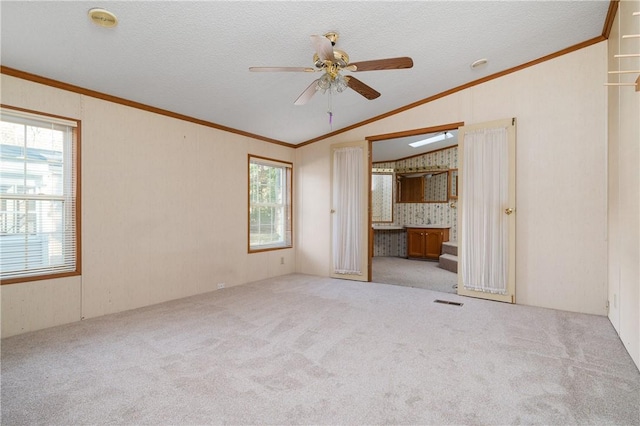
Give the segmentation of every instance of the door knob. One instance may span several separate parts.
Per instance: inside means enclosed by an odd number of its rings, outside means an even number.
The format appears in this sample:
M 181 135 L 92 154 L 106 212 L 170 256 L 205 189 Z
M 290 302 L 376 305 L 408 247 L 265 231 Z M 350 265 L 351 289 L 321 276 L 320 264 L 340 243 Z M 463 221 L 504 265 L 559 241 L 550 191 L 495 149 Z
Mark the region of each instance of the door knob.
M 513 213 L 513 209 L 512 208 L 508 208 L 506 209 L 505 210 L 505 214 L 509 215 Z

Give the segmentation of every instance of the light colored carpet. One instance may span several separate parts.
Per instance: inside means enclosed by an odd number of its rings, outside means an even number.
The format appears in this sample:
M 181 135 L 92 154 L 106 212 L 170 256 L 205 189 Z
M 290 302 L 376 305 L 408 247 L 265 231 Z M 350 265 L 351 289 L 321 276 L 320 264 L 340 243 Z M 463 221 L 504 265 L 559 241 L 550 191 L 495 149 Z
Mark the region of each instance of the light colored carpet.
M 198 296 L 4 339 L 2 343 L 2 424 L 463 424 L 596 424 L 639 424 L 640 375 L 606 318 L 445 295 L 448 300 L 464 301 L 463 307 L 433 303 L 444 295 L 426 290 L 298 275 L 291 275 L 221 290 Z
M 413 260 L 397 257 L 381 257 L 372 257 L 372 281 L 379 283 L 383 283 L 417 288 L 421 288 L 435 291 L 455 294 L 458 291 L 453 287 L 457 284 L 458 276 L 456 273 L 443 269 L 438 266 L 438 262 L 417 260 Z

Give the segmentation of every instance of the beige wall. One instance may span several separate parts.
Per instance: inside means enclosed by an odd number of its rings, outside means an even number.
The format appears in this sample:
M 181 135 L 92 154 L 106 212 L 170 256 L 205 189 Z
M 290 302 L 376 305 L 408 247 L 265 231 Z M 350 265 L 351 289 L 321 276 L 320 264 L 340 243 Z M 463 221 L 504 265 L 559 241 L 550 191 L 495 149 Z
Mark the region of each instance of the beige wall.
M 299 169 L 297 199 L 298 272 L 329 275 L 329 147 L 332 143 L 361 140 L 368 136 L 440 125 L 460 121 L 470 124 L 510 117 L 517 117 L 517 198 L 516 291 L 518 303 L 565 310 L 605 315 L 607 295 L 606 238 L 606 90 L 602 85 L 606 72 L 606 41 L 479 85 L 407 111 L 296 150 L 296 162 Z M 337 101 L 335 114 L 339 114 L 339 101 Z
M 82 276 L 1 286 L 2 337 L 215 290 L 219 282 L 231 286 L 295 271 L 295 249 L 289 249 L 247 255 L 247 153 L 289 161 L 294 161 L 294 150 L 108 102 L 2 75 L 2 104 L 80 119 L 82 124 Z M 280 257 L 285 257 L 285 264 L 281 266 Z
M 605 315 L 607 295 L 606 234 L 606 89 L 601 85 L 607 69 L 607 42 L 603 42 L 463 91 L 407 111 L 296 150 L 262 142 L 2 75 L 2 103 L 79 119 L 83 126 L 82 167 L 83 276 L 79 277 L 2 286 L 2 337 L 213 290 L 220 281 L 229 286 L 295 271 L 325 276 L 329 274 L 329 144 L 363 139 L 368 136 L 462 121 L 469 124 L 509 117 L 518 118 L 517 179 L 517 303 Z M 249 153 L 295 162 L 295 249 L 248 255 L 246 251 L 246 160 Z
M 640 171 L 640 92 L 636 92 L 633 87 L 610 87 L 608 91 L 609 113 L 609 188 L 608 192 L 609 210 L 608 217 L 609 233 L 608 258 L 609 296 L 610 306 L 609 317 L 637 366 L 640 367 Z M 640 26 L 640 17 L 633 17 L 631 12 L 640 11 L 640 1 L 621 1 L 608 43 L 609 70 L 640 70 L 640 58 L 614 59 L 614 55 L 620 53 L 640 53 L 640 39 L 629 39 L 621 40 L 620 36 L 624 34 L 636 34 Z M 610 82 L 634 82 L 639 74 L 628 74 L 608 77 Z

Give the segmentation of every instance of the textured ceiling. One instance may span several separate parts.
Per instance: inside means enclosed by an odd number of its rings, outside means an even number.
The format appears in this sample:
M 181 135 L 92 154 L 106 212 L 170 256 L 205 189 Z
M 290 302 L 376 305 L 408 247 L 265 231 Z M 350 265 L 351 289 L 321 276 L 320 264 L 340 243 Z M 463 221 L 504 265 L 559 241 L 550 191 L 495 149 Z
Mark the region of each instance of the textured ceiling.
M 1 62 L 4 66 L 284 142 L 298 144 L 385 113 L 480 78 L 517 66 L 601 35 L 610 1 L 521 1 L 373 2 L 307 1 L 251 2 L 209 1 L 205 2 L 1 1 Z M 341 36 L 336 46 L 348 53 L 352 62 L 402 56 L 413 57 L 413 69 L 361 72 L 356 77 L 382 94 L 370 102 L 351 89 L 333 97 L 333 126 L 328 125 L 328 96 L 319 93 L 304 106 L 294 106 L 293 101 L 320 74 L 302 73 L 249 73 L 250 66 L 312 66 L 313 50 L 309 36 L 334 30 Z M 89 8 L 103 7 L 117 15 L 120 24 L 111 30 L 95 26 L 87 16 Z M 473 71 L 468 65 L 479 58 L 489 58 L 488 66 Z

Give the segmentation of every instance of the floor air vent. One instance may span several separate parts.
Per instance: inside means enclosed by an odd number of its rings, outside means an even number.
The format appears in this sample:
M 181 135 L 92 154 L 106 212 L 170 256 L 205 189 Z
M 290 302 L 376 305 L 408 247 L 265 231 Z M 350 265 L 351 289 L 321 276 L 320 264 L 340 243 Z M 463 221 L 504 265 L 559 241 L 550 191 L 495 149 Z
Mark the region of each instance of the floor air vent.
M 460 306 L 464 305 L 462 304 L 464 303 L 448 301 L 446 300 L 437 299 L 433 301 L 436 303 L 445 304 L 449 305 Z

